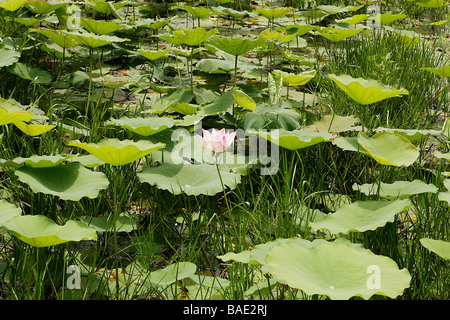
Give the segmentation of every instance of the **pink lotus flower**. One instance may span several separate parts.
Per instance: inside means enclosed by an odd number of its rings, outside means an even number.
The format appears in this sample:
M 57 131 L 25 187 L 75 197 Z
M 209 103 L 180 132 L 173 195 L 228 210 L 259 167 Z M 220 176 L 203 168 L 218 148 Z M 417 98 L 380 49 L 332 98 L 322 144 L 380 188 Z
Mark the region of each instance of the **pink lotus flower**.
M 201 142 L 204 147 L 211 149 L 213 154 L 224 151 L 226 148 L 232 144 L 236 135 L 236 132 L 227 133 L 224 128 L 220 130 L 212 129 L 211 134 L 209 131 L 202 129 L 203 133 L 203 137 L 199 136 Z

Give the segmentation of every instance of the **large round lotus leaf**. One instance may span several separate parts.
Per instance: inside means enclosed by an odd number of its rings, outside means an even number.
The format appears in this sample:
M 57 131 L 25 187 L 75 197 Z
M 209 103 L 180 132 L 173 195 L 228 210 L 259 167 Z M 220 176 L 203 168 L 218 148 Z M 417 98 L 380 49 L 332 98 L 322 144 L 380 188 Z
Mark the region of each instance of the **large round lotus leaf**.
M 15 168 L 19 168 L 25 165 L 31 167 L 35 168 L 52 167 L 57 166 L 69 158 L 64 156 L 59 155 L 51 156 L 42 156 L 34 155 L 28 158 L 18 157 L 11 160 L 7 160 L 4 164 L 7 166 Z
M 163 269 L 161 269 L 151 272 L 146 280 L 145 284 L 153 286 L 167 286 L 177 281 L 190 277 L 194 275 L 197 269 L 196 265 L 190 262 L 180 262 L 178 263 L 172 264 Z
M 439 8 L 445 6 L 447 6 L 449 3 L 447 1 L 443 0 L 425 0 L 421 1 L 416 1 L 415 3 L 420 6 L 422 7 L 431 8 Z
M 411 277 L 407 269 L 400 270 L 394 261 L 390 258 L 374 254 L 370 250 L 361 248 L 340 242 L 322 243 L 309 247 L 301 243 L 307 241 L 302 239 L 293 239 L 274 246 L 269 249 L 265 260 L 268 266 L 269 272 L 278 280 L 287 283 L 290 287 L 299 289 L 310 295 L 318 294 L 327 296 L 334 300 L 344 300 L 357 296 L 367 299 L 374 295 L 383 295 L 394 298 L 402 294 L 405 288 L 409 288 Z
M 154 51 L 156 50 L 143 50 L 141 49 L 137 51 L 146 58 L 153 61 L 163 57 L 163 56 L 167 55 L 170 51 L 170 49 L 162 50 Z
M 256 104 L 254 100 L 244 92 L 236 87 L 232 89 L 232 94 L 237 104 L 241 107 L 247 109 L 251 111 L 255 110 L 257 105 Z
M 3 223 L 8 221 L 12 219 L 17 216 L 21 215 L 22 212 L 21 209 L 10 203 L 4 200 L 0 200 L 0 228 Z
M 353 126 L 360 120 L 352 116 L 327 115 L 322 117 L 322 118 L 306 128 L 307 129 L 313 131 L 331 132 L 335 133 L 353 130 L 357 130 L 358 128 Z
M 313 78 L 314 78 L 318 71 L 314 70 L 309 70 L 309 71 L 298 74 L 293 74 L 278 70 L 274 70 L 274 71 L 275 76 L 282 75 L 283 82 L 287 83 L 290 86 L 301 86 L 306 84 Z
M 0 3 L 0 7 L 8 11 L 15 11 L 24 5 L 27 1 L 28 0 L 5 0 L 7 1 L 3 1 Z
M 199 165 L 163 163 L 156 167 L 145 167 L 137 176 L 142 183 L 148 183 L 151 185 L 155 185 L 160 189 L 167 190 L 174 194 L 179 194 L 184 193 L 188 195 L 198 195 L 202 194 L 211 196 L 223 191 L 219 174 L 215 165 L 201 164 Z M 234 189 L 241 179 L 240 175 L 225 171 L 220 170 L 220 174 L 225 188 Z
M 93 168 L 101 166 L 107 163 L 105 163 L 105 162 L 92 155 L 88 154 L 90 155 L 79 155 L 71 157 L 70 156 L 67 160 L 70 162 L 78 162 L 84 166 L 89 168 Z
M 352 188 L 363 193 L 367 195 L 375 195 L 379 194 L 379 196 L 388 199 L 400 198 L 400 199 L 408 197 L 414 195 L 424 193 L 437 193 L 438 189 L 435 185 L 426 183 L 420 180 L 416 180 L 412 181 L 396 181 L 391 184 L 384 183 L 366 184 L 360 185 L 354 184 Z
M 426 238 L 422 238 L 421 240 L 420 238 L 420 243 L 426 248 L 431 251 L 435 253 L 442 258 L 446 260 L 450 260 L 450 242 L 445 241 Z
M 30 29 L 30 31 L 40 33 L 47 37 L 49 39 L 54 42 L 61 47 L 66 48 L 70 48 L 79 45 L 79 41 L 68 35 L 55 30 L 44 28 L 38 28 L 36 29 Z
M 374 230 L 385 225 L 386 223 L 394 221 L 395 215 L 412 207 L 412 202 L 408 199 L 397 199 L 388 201 L 382 200 L 374 201 L 370 200 L 366 201 L 357 201 L 350 204 L 344 205 L 336 210 L 334 214 L 329 214 L 319 221 L 311 223 L 311 228 L 317 230 L 326 229 L 333 234 L 353 232 L 363 232 L 369 230 Z
M 264 17 L 270 20 L 279 18 L 284 16 L 291 12 L 291 8 L 287 7 L 272 7 L 268 8 L 262 7 L 258 7 L 257 6 L 256 11 Z
M 160 117 L 152 117 L 144 118 L 140 117 L 134 118 L 123 117 L 119 119 L 111 119 L 106 122 L 105 125 L 114 125 L 123 127 L 133 132 L 143 136 L 149 136 L 157 133 L 174 126 L 175 122 L 172 118 Z
M 86 32 L 76 32 L 62 31 L 62 32 L 78 42 L 86 46 L 91 48 L 95 48 L 107 45 L 114 42 L 121 42 L 126 41 L 129 39 L 120 38 L 115 36 L 105 35 L 97 35 L 92 33 Z
M 208 8 L 200 7 L 183 6 L 182 9 L 186 10 L 187 12 L 196 17 L 202 19 L 206 18 L 218 13 L 218 12 L 212 10 Z
M 40 215 L 26 215 L 22 216 L 18 216 L 4 223 L 2 227 L 17 238 L 30 245 L 36 247 L 46 247 L 72 241 L 91 240 L 97 240 L 97 234 L 95 229 L 81 222 L 77 221 L 69 220 L 62 226 L 57 224 L 47 217 Z
M 122 25 L 120 25 L 112 21 L 108 21 L 91 19 L 81 18 L 80 20 L 81 26 L 82 26 L 87 30 L 97 35 L 100 35 L 110 33 L 126 27 Z
M 360 132 L 358 136 L 358 142 L 368 153 L 368 154 L 378 162 L 384 165 L 399 166 L 408 166 L 414 163 L 419 156 L 419 152 L 417 149 L 408 139 L 401 135 L 388 132 L 379 132 L 369 138 L 364 132 Z
M 154 144 L 148 141 L 142 140 L 136 142 L 129 140 L 105 139 L 97 143 L 82 143 L 78 140 L 69 142 L 69 145 L 84 149 L 99 159 L 114 166 L 121 166 L 137 160 L 147 155 L 156 150 L 163 148 L 165 145 L 161 143 Z
M 386 25 L 384 24 L 389 24 L 397 20 L 399 20 L 403 19 L 407 17 L 407 15 L 403 14 L 397 14 L 383 13 L 379 13 L 374 17 L 374 21 L 379 24 Z
M 218 33 L 218 29 L 212 29 L 208 31 L 200 27 L 193 29 L 176 30 L 172 36 L 168 35 L 164 35 L 160 36 L 160 37 L 174 45 L 179 45 L 184 44 L 190 46 L 198 46 L 206 40 L 213 35 Z
M 101 172 L 94 172 L 84 167 L 79 162 L 75 162 L 67 164 L 51 167 L 34 168 L 25 166 L 14 171 L 20 181 L 29 185 L 33 192 L 39 192 L 56 196 L 64 200 L 79 201 L 82 197 L 97 198 L 99 191 L 108 187 L 109 182 L 105 174 Z
M 258 134 L 269 141 L 289 150 L 294 150 L 303 148 L 311 146 L 325 141 L 331 139 L 332 135 L 327 132 L 317 132 L 302 130 L 297 130 L 289 131 L 282 129 L 278 130 L 274 130 L 267 132 L 259 132 Z
M 419 69 L 434 73 L 442 77 L 446 77 L 446 78 L 450 77 L 450 64 L 449 66 L 445 66 L 441 68 L 427 68 L 425 67 Z
M 33 82 L 43 84 L 47 84 L 51 83 L 52 79 L 52 74 L 49 72 L 39 67 L 33 67 L 25 63 L 18 62 L 12 65 L 11 65 L 6 68 L 9 72 L 18 76 L 24 79 L 29 80 Z
M 315 33 L 333 42 L 338 42 L 351 37 L 354 36 L 362 31 L 362 29 L 348 29 L 328 28 L 321 29 L 325 32 L 319 32 Z
M 222 37 L 214 37 L 208 40 L 208 44 L 209 44 L 225 52 L 235 56 L 240 56 L 246 53 L 251 51 L 257 47 L 263 46 L 265 42 L 260 38 L 254 39 L 232 38 L 234 39 Z
M 17 104 L 4 99 L 0 97 L 0 126 L 19 121 L 29 121 L 34 117 L 33 113 L 28 112 L 23 109 Z
M 28 124 L 22 121 L 18 121 L 13 124 L 23 132 L 29 136 L 37 136 L 42 134 L 55 128 L 55 125 L 51 125 L 33 124 Z
M 384 85 L 376 80 L 359 78 L 354 78 L 348 75 L 342 75 L 338 76 L 330 73 L 328 76 L 342 90 L 351 98 L 360 104 L 365 105 L 374 103 L 385 99 L 402 95 L 407 95 L 410 93 L 405 89 L 398 89 Z
M 414 142 L 427 137 L 431 135 L 436 136 L 440 135 L 443 132 L 439 130 L 427 130 L 405 129 L 397 129 L 389 128 L 379 127 L 374 130 L 377 132 L 389 132 L 398 134 L 402 135 L 412 142 Z
M 21 54 L 18 51 L 6 49 L 0 49 L 0 67 L 8 66 L 11 65 L 15 63 L 19 60 Z

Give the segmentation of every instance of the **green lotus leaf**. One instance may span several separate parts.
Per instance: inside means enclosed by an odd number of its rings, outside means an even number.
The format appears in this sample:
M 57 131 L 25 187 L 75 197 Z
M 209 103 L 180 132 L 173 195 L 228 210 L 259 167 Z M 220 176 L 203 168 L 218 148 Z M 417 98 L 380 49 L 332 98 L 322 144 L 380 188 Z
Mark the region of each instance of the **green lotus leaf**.
M 137 160 L 160 148 L 164 148 L 165 145 L 161 143 L 154 144 L 148 141 L 142 140 L 136 142 L 129 140 L 108 139 L 104 139 L 98 143 L 82 143 L 78 140 L 69 142 L 69 146 L 74 146 L 85 150 L 99 159 L 113 166 L 121 166 Z
M 394 298 L 402 294 L 404 290 L 410 286 L 411 277 L 407 269 L 399 270 L 395 262 L 390 258 L 374 254 L 369 249 L 357 248 L 348 243 L 336 242 L 321 243 L 309 247 L 302 244 L 308 240 L 298 239 L 292 239 L 289 241 L 283 242 L 269 249 L 265 260 L 269 271 L 277 280 L 287 284 L 291 287 L 299 289 L 310 295 L 318 294 L 327 296 L 334 300 L 342 300 L 357 296 L 367 299 L 374 295 L 382 295 Z
M 252 13 L 245 10 L 241 11 L 235 10 L 231 8 L 226 8 L 222 10 L 228 15 L 234 18 L 240 18 L 246 16 L 250 16 L 251 14 Z
M 440 26 L 447 23 L 449 21 L 447 20 L 441 20 L 434 22 L 430 23 L 430 25 L 436 26 Z
M 282 147 L 290 150 L 294 150 L 303 148 L 308 147 L 328 140 L 333 136 L 327 132 L 316 132 L 304 130 L 297 130 L 289 131 L 282 129 L 277 130 L 273 130 L 269 132 L 259 132 L 258 134 L 262 137 L 273 143 L 277 144 Z
M 407 17 L 407 15 L 403 14 L 393 14 L 387 13 L 381 14 L 383 13 L 379 13 L 374 17 L 374 21 L 382 25 L 389 24 L 397 20 L 399 20 L 403 19 Z
M 146 117 L 148 118 L 139 117 L 133 118 L 123 117 L 119 119 L 111 119 L 106 122 L 105 121 L 105 125 L 111 125 L 120 126 L 125 128 L 133 132 L 143 136 L 149 136 L 155 134 L 172 127 L 175 125 L 175 120 L 173 118 L 161 117 Z
M 327 39 L 334 42 L 338 42 L 354 36 L 362 31 L 362 29 L 343 29 L 333 28 L 329 27 L 331 28 L 326 28 L 320 29 L 324 32 L 317 32 L 313 33 L 316 34 L 326 38 Z
M 305 34 L 314 29 L 314 26 L 313 26 L 309 24 L 292 24 L 294 25 L 283 26 L 278 28 L 279 31 L 285 31 L 287 35 L 288 34 L 295 34 L 295 36 L 299 37 Z
M 113 218 L 112 216 L 102 216 L 100 217 L 83 217 L 81 220 L 82 222 L 91 227 L 96 229 L 99 232 L 105 232 L 105 231 L 109 232 L 114 231 Z M 137 229 L 139 224 L 138 219 L 134 217 L 124 216 L 118 216 L 116 224 L 116 232 L 131 232 Z
M 5 163 L 6 166 L 12 167 L 17 169 L 25 165 L 31 167 L 36 168 L 53 167 L 59 165 L 69 158 L 61 155 L 49 156 L 42 156 L 34 155 L 28 158 L 18 157 L 11 160 L 7 160 Z
M 379 132 L 369 138 L 365 133 L 361 132 L 358 135 L 358 142 L 368 153 L 368 154 L 378 162 L 384 165 L 401 166 L 409 166 L 415 162 L 419 156 L 419 152 L 415 146 L 406 138 L 404 136 L 388 132 Z
M 447 1 L 443 0 L 426 0 L 422 1 L 416 1 L 415 3 L 420 6 L 422 7 L 431 8 L 440 8 L 446 6 L 450 5 L 449 4 Z
M 300 74 L 293 74 L 278 70 L 273 71 L 276 76 L 282 75 L 283 82 L 287 83 L 290 86 L 300 86 L 304 85 L 309 82 L 312 78 L 314 78 L 317 73 L 317 71 L 315 70 L 311 70 L 304 72 Z
M 236 103 L 241 107 L 252 111 L 256 109 L 256 104 L 254 100 L 244 92 L 236 87 L 232 89 L 232 93 Z
M 170 107 L 169 108 L 174 111 L 184 115 L 192 115 L 196 113 L 198 108 L 196 105 L 187 103 L 185 102 L 181 102 L 183 103 L 177 103 L 170 105 Z
M 357 201 L 353 203 L 344 205 L 336 210 L 334 214 L 329 214 L 320 221 L 311 223 L 311 228 L 316 230 L 327 229 L 330 233 L 335 234 L 342 233 L 346 234 L 350 232 L 363 232 L 369 230 L 374 230 L 385 225 L 386 223 L 394 221 L 395 215 L 412 207 L 412 202 L 408 199 L 395 199 L 390 201 L 380 200 L 374 201 L 370 200 L 366 201 Z
M 0 200 L 0 229 L 4 222 L 6 222 L 22 214 L 22 210 L 14 205 L 5 200 Z
M 123 1 L 119 2 L 101 1 L 90 1 L 92 2 L 87 2 L 86 6 L 102 14 L 111 15 L 118 19 L 122 19 L 117 10 L 127 5 L 127 2 Z
M 427 137 L 432 136 L 436 136 L 440 135 L 443 131 L 435 130 L 426 130 L 404 129 L 395 129 L 389 128 L 379 127 L 374 131 L 379 132 L 389 132 L 398 134 L 403 136 L 407 138 L 409 141 L 414 142 Z
M 80 42 L 74 38 L 68 35 L 58 31 L 45 28 L 39 28 L 35 29 L 30 29 L 30 31 L 42 34 L 52 41 L 59 45 L 61 47 L 66 48 L 70 48 L 76 46 L 80 44 Z
M 32 81 L 41 84 L 47 84 L 51 83 L 52 79 L 52 74 L 47 71 L 37 67 L 33 67 L 21 62 L 18 62 L 14 64 L 7 67 L 7 71 L 20 77 L 24 79 Z
M 253 39 L 235 38 L 231 38 L 219 37 L 215 36 L 208 40 L 207 43 L 225 52 L 235 56 L 241 56 L 247 53 L 260 46 L 263 46 L 265 42 L 260 38 Z
M 272 7 L 268 8 L 262 7 L 258 7 L 257 6 L 256 11 L 264 17 L 270 20 L 276 19 L 284 16 L 290 13 L 292 9 L 293 8 L 285 7 Z
M 180 262 L 178 263 L 172 264 L 163 269 L 156 270 L 150 273 L 144 284 L 148 284 L 153 287 L 156 286 L 168 286 L 177 281 L 193 276 L 197 270 L 196 265 L 190 262 Z
M 97 35 L 92 33 L 86 32 L 80 32 L 60 31 L 75 40 L 81 44 L 91 48 L 95 48 L 103 46 L 110 44 L 114 42 L 123 42 L 129 40 L 123 38 L 107 35 Z
M 359 185 L 355 184 L 352 186 L 353 190 L 358 191 L 367 195 L 379 195 L 381 197 L 388 199 L 392 199 L 397 198 L 402 199 L 413 195 L 425 193 L 437 193 L 438 189 L 435 185 L 426 183 L 417 179 L 412 181 L 396 181 L 391 184 L 383 183 L 383 182 L 371 184 L 367 184 Z
M 134 21 L 134 25 L 140 27 L 140 26 L 151 29 L 152 30 L 157 30 L 162 28 L 170 23 L 170 20 L 165 19 L 161 20 L 145 19 L 141 19 Z
M 15 11 L 22 7 L 28 0 L 8 0 L 0 2 L 0 7 L 8 11 Z
M 289 42 L 296 36 L 294 32 L 294 34 L 286 34 L 283 32 L 279 32 L 275 30 L 267 29 L 264 30 L 264 31 L 260 33 L 260 37 L 263 39 L 272 41 L 285 42 L 283 43 Z
M 402 28 L 396 28 L 389 26 L 384 26 L 384 28 L 388 31 L 392 32 L 397 35 L 402 39 L 402 44 L 407 47 L 410 47 L 418 43 L 419 43 L 420 40 L 422 36 L 421 34 L 411 30 L 407 30 Z
M 449 78 L 450 76 L 450 64 L 449 66 L 445 66 L 440 68 L 427 68 L 425 67 L 419 69 L 422 70 L 434 73 L 442 77 Z
M 368 155 L 368 154 L 364 148 L 358 143 L 358 137 L 338 137 L 338 138 L 331 140 L 332 144 L 340 148 L 345 151 L 349 151 L 358 152 L 363 154 Z
M 205 41 L 214 34 L 218 33 L 218 29 L 214 29 L 207 31 L 200 27 L 196 27 L 198 28 L 192 29 L 176 30 L 172 36 L 168 35 L 164 35 L 160 36 L 160 37 L 169 42 L 175 45 L 179 45 L 184 44 L 190 46 L 197 46 Z
M 20 52 L 13 50 L 5 49 L 1 48 L 3 49 L 0 49 L 0 68 L 2 67 L 9 66 L 17 62 L 20 56 L 21 56 Z
M 336 133 L 348 131 L 358 129 L 354 125 L 360 120 L 352 116 L 327 115 L 322 117 L 322 118 L 306 128 L 306 129 L 314 131 L 331 132 Z
M 55 125 L 32 124 L 28 124 L 22 121 L 18 121 L 13 124 L 23 132 L 29 136 L 37 136 L 49 131 L 56 127 Z
M 346 7 L 337 6 L 331 5 L 319 5 L 321 6 L 317 6 L 317 9 L 325 12 L 331 15 L 337 14 L 338 13 L 347 12 L 350 10 Z
M 78 162 L 85 167 L 92 168 L 98 167 L 102 165 L 107 164 L 105 162 L 92 155 L 88 154 L 89 155 L 79 155 L 71 157 L 70 156 L 67 160 L 70 162 Z
M 450 260 L 450 242 L 441 240 L 437 240 L 428 238 L 423 238 L 419 240 L 421 241 L 420 242 L 424 247 L 433 252 L 442 258 L 446 260 Z
M 27 8 L 34 13 L 42 15 L 46 15 L 51 13 L 60 8 L 62 8 L 68 6 L 68 2 L 56 3 L 50 3 L 46 1 L 42 0 L 28 0 L 26 4 Z
M 367 14 L 360 14 L 358 15 L 354 15 L 350 17 L 344 19 L 336 20 L 337 23 L 346 23 L 355 25 L 362 22 L 366 20 L 371 16 Z
M 97 240 L 97 234 L 95 229 L 79 221 L 68 220 L 63 226 L 57 224 L 50 219 L 42 215 L 21 215 L 3 223 L 2 227 L 17 238 L 30 245 L 36 247 L 45 247 L 73 241 L 92 240 Z
M 152 50 L 143 50 L 141 49 L 137 51 L 146 58 L 153 61 L 163 57 L 163 56 L 167 55 L 170 51 L 170 49 L 162 50 L 156 50 L 158 51 Z
M 398 89 L 384 85 L 378 81 L 370 79 L 354 78 L 348 75 L 342 75 L 338 76 L 333 74 L 329 74 L 328 77 L 342 90 L 351 98 L 359 104 L 366 105 L 374 103 L 392 97 L 397 97 L 400 95 L 407 95 L 410 93 L 405 89 Z
M 235 70 L 235 63 L 231 61 L 218 59 L 201 59 L 196 65 L 196 70 L 207 73 L 214 74 L 226 74 L 234 70 Z
M 82 197 L 95 198 L 99 195 L 99 191 L 108 187 L 109 182 L 105 174 L 101 172 L 94 172 L 84 167 L 79 162 L 73 162 L 67 164 L 49 167 L 34 167 L 23 166 L 15 170 L 15 173 L 21 182 L 29 185 L 33 192 L 39 192 L 56 196 L 64 200 L 79 201 Z
M 97 35 L 101 35 L 114 32 L 115 31 L 126 28 L 124 27 L 126 26 L 120 25 L 112 21 L 97 20 L 93 19 L 81 18 L 80 20 L 81 26 L 85 28 L 88 31 Z
M 234 189 L 241 179 L 240 175 L 235 174 L 231 172 L 220 170 L 220 177 L 216 165 L 202 164 L 197 165 L 185 164 L 179 164 L 163 163 L 156 167 L 144 167 L 142 171 L 136 175 L 142 183 L 147 183 L 151 185 L 155 185 L 160 189 L 166 190 L 176 195 L 184 193 L 188 195 L 198 195 L 202 194 L 211 196 L 223 191 L 222 184 L 220 178 L 221 175 L 224 187 Z
M 448 153 L 442 153 L 438 151 L 436 151 L 432 154 L 437 158 L 440 159 L 444 159 L 450 161 L 450 152 Z
M 11 101 L 6 100 L 0 97 L 0 126 L 20 121 L 30 121 L 34 117 L 33 113 L 26 111 L 19 105 Z

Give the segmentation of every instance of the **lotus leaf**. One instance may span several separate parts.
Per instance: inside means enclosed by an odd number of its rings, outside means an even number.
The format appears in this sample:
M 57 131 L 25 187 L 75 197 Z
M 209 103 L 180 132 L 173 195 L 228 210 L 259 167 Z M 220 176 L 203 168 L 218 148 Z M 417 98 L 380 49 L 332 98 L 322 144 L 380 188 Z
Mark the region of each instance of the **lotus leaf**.
M 140 117 L 134 118 L 123 117 L 119 119 L 111 119 L 106 122 L 105 121 L 105 125 L 111 125 L 120 126 L 125 128 L 133 132 L 143 136 L 149 136 L 170 128 L 174 126 L 175 122 L 172 118 L 162 117 L 150 117 L 144 118 Z
M 438 189 L 435 185 L 426 183 L 420 180 L 416 180 L 412 181 L 396 181 L 391 184 L 383 183 L 383 182 L 372 184 L 367 184 L 359 185 L 355 184 L 352 186 L 353 190 L 357 190 L 367 195 L 375 195 L 379 194 L 379 196 L 388 199 L 392 199 L 397 198 L 402 199 L 414 195 L 424 193 L 437 193 Z
M 369 249 L 358 248 L 353 245 L 337 241 L 325 243 L 321 242 L 316 245 L 304 245 L 307 240 L 299 239 L 292 239 L 281 243 L 270 248 L 265 259 L 269 272 L 279 281 L 287 283 L 290 287 L 300 289 L 309 295 L 319 294 L 327 296 L 334 300 L 342 300 L 357 296 L 367 299 L 374 295 L 383 295 L 394 298 L 402 294 L 404 290 L 410 286 L 411 277 L 407 269 L 400 270 L 394 261 L 390 258 L 374 254 Z
M 79 221 L 68 220 L 63 226 L 57 224 L 50 219 L 42 215 L 21 215 L 3 223 L 2 227 L 17 238 L 30 245 L 36 247 L 46 247 L 68 242 L 72 241 L 91 240 L 97 240 L 97 234 L 95 229 Z
M 34 117 L 33 113 L 26 111 L 19 105 L 11 101 L 6 100 L 0 97 L 0 126 L 20 121 L 30 121 Z
M 137 160 L 160 148 L 164 148 L 164 144 L 160 143 L 154 144 L 148 141 L 143 140 L 136 142 L 129 140 L 108 139 L 104 139 L 98 143 L 82 143 L 78 140 L 69 142 L 69 145 L 84 149 L 99 159 L 114 166 L 121 166 Z
M 35 168 L 52 167 L 57 166 L 69 158 L 61 155 L 49 156 L 42 156 L 34 155 L 27 158 L 19 157 L 6 161 L 4 165 L 15 168 L 19 168 L 25 165 L 31 167 Z
M 378 162 L 384 165 L 401 166 L 409 166 L 415 162 L 419 156 L 419 152 L 415 146 L 406 138 L 404 136 L 388 132 L 379 132 L 369 138 L 364 132 L 360 132 L 358 136 L 358 142 L 368 153 L 368 154 Z
M 18 122 L 14 122 L 14 125 L 21 130 L 21 131 L 30 136 L 37 136 L 49 131 L 56 127 L 55 125 L 32 124 L 28 124 L 22 121 L 16 121 Z
M 221 180 L 221 176 L 224 186 L 234 189 L 241 179 L 239 175 L 222 170 L 219 176 L 215 165 L 205 164 L 194 165 L 188 164 L 177 164 L 163 163 L 156 167 L 145 167 L 137 176 L 142 183 L 147 183 L 151 185 L 155 185 L 160 189 L 167 190 L 175 195 L 183 193 L 190 195 L 198 195 L 202 194 L 211 196 L 223 191 Z
M 332 74 L 327 75 L 332 81 L 336 83 L 339 88 L 344 91 L 347 95 L 358 103 L 364 105 L 371 104 L 392 97 L 397 97 L 400 95 L 407 95 L 410 93 L 405 89 L 398 89 L 384 85 L 378 81 L 370 79 L 354 78 L 348 75 L 341 75 L 339 76 Z
M 277 144 L 282 147 L 290 150 L 294 150 L 303 148 L 311 146 L 328 140 L 332 137 L 330 133 L 326 132 L 316 132 L 304 130 L 297 130 L 289 131 L 282 129 L 277 130 L 273 130 L 269 132 L 259 132 L 258 134 L 262 137 L 273 143 Z
M 445 67 L 437 68 L 427 68 L 425 67 L 419 69 L 434 73 L 442 77 L 449 78 L 450 76 L 450 66 L 443 66 Z
M 4 222 L 6 222 L 22 214 L 22 213 L 21 209 L 12 204 L 5 200 L 0 200 L 0 229 Z
M 109 182 L 105 174 L 101 172 L 94 172 L 84 167 L 77 162 L 50 167 L 39 167 L 35 168 L 26 166 L 16 169 L 15 173 L 21 182 L 28 184 L 33 191 L 56 196 L 64 200 L 79 201 L 82 197 L 95 198 L 99 195 L 99 191 L 108 187 Z
M 423 238 L 419 240 L 423 246 L 429 250 L 435 253 L 442 258 L 446 260 L 450 260 L 450 242 L 441 240 L 437 240 L 428 238 Z
M 320 221 L 311 223 L 311 228 L 316 230 L 327 229 L 330 233 L 335 234 L 342 233 L 346 234 L 350 232 L 363 232 L 369 230 L 374 230 L 385 225 L 386 223 L 394 221 L 395 215 L 412 207 L 412 202 L 408 199 L 395 199 L 387 201 L 383 200 L 372 201 L 374 200 L 362 201 L 357 201 L 353 203 L 344 205 L 336 210 L 336 212 L 328 215 Z

